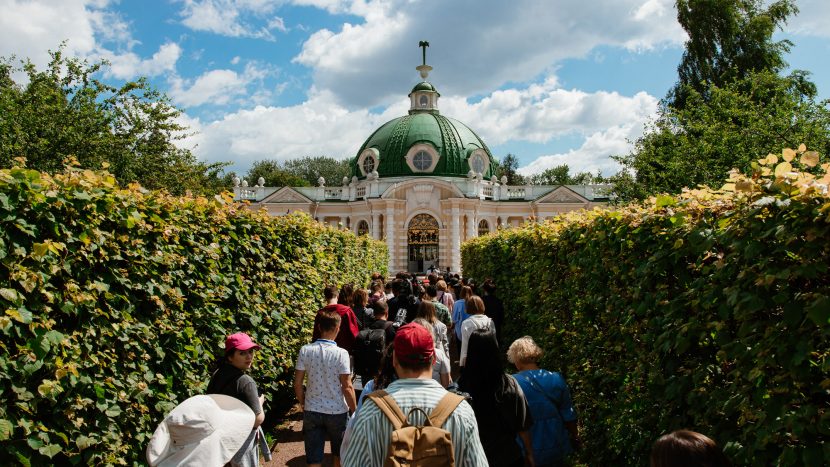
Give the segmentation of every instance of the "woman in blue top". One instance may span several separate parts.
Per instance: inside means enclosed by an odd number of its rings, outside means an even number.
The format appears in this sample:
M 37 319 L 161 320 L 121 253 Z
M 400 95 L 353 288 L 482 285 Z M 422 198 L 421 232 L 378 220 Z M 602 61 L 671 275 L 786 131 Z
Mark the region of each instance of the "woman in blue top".
M 537 362 L 541 359 L 543 351 L 528 335 L 514 341 L 509 348 L 507 354 L 508 359 L 520 371 L 514 375 L 524 393 L 534 419 L 534 424 L 531 429 L 532 443 L 536 466 L 563 466 L 566 458 L 580 443 L 577 430 L 576 415 L 572 402 L 569 389 L 563 377 L 558 373 L 540 369 Z
M 466 299 L 473 295 L 471 287 L 463 286 L 460 292 L 460 299 L 457 299 L 454 303 L 452 313 L 452 319 L 454 331 L 460 348 L 460 346 L 462 335 L 462 331 L 461 327 L 464 320 L 470 316 L 466 312 Z

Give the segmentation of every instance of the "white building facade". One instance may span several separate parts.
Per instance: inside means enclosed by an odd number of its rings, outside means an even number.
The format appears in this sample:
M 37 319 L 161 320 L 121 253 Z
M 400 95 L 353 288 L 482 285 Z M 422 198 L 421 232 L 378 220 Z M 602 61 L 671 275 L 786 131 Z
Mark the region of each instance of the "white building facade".
M 481 138 L 461 122 L 441 115 L 437 106 L 440 95 L 430 83 L 422 80 L 410 92 L 411 107 L 408 115 L 387 122 L 370 135 L 351 162 L 351 175 L 333 186 L 320 178 L 317 187 L 264 187 L 262 180 L 250 188 L 245 181 L 235 181 L 235 199 L 249 201 L 252 209 L 266 209 L 270 215 L 277 216 L 299 211 L 307 213 L 319 222 L 339 227 L 386 242 L 389 249 L 389 272 L 405 271 L 422 272 L 434 264 L 442 270 L 461 271 L 460 244 L 466 240 L 503 228 L 515 227 L 529 221 L 541 221 L 567 212 L 606 204 L 608 187 L 599 185 L 555 186 L 524 185 L 511 186 L 496 178 L 494 158 Z M 431 68 L 424 64 L 417 68 L 425 81 Z

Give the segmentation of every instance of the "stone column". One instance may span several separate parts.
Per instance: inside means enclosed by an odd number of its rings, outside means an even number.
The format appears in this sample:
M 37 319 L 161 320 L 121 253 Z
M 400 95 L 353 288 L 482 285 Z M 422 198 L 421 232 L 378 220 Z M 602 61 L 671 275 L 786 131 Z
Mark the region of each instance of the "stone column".
M 472 212 L 468 212 L 466 216 L 467 218 L 467 240 L 474 239 L 477 235 L 477 224 L 474 216 Z
M 372 234 L 372 238 L 378 240 L 380 239 L 380 214 L 376 212 L 372 214 L 372 225 L 371 229 Z
M 460 224 L 459 220 L 460 216 L 460 210 L 454 207 L 451 211 L 451 228 L 450 232 L 451 246 L 450 257 L 451 265 L 451 270 L 458 273 L 461 269 L 460 244 Z
M 388 206 L 386 213 L 386 224 L 385 228 L 387 245 L 389 253 L 388 275 L 392 278 L 397 271 L 396 267 L 397 263 L 397 253 L 395 249 L 396 244 L 395 239 L 396 233 L 394 215 L 394 208 Z

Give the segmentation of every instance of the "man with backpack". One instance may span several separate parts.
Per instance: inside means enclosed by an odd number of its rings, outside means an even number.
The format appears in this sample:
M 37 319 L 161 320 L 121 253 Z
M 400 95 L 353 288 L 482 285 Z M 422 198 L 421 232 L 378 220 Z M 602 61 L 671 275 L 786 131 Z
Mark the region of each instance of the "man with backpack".
M 468 403 L 460 396 L 448 392 L 432 378 L 432 364 L 435 358 L 433 338 L 430 332 L 418 324 L 408 324 L 399 328 L 394 339 L 393 364 L 399 378 L 384 390 L 374 391 L 368 396 L 354 421 L 350 444 L 343 454 L 342 460 L 345 467 L 379 467 L 385 465 L 401 465 L 430 467 L 451 466 L 470 467 L 487 466 L 487 460 L 480 441 L 474 412 Z
M 353 349 L 355 373 L 361 377 L 363 384 L 376 375 L 379 369 L 381 359 L 387 344 L 391 344 L 394 340 L 395 334 L 395 329 L 392 322 L 387 320 L 388 314 L 388 306 L 384 300 L 378 300 L 373 306 L 374 321 L 358 333 Z

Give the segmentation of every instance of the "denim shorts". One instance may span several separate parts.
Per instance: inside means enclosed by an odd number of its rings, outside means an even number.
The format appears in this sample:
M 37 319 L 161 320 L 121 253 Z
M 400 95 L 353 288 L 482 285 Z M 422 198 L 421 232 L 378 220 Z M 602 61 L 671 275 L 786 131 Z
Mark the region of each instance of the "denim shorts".
M 340 449 L 348 419 L 348 412 L 337 414 L 325 414 L 317 412 L 305 411 L 303 417 L 303 430 L 305 451 L 307 464 L 318 464 L 323 462 L 325 441 L 328 434 L 330 441 L 332 455 L 340 457 Z

